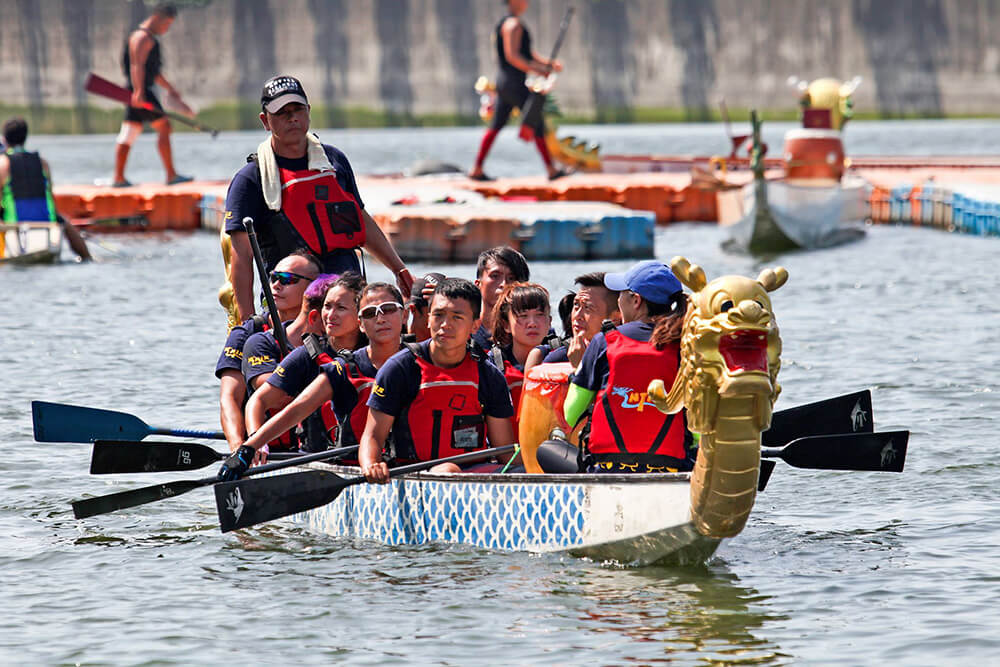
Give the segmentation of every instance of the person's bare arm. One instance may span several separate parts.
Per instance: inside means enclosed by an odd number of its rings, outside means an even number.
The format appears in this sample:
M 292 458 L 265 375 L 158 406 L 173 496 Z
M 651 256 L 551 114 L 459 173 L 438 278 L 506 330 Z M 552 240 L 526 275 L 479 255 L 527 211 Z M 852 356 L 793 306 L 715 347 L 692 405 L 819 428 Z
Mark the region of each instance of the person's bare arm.
M 7 182 L 10 172 L 10 168 L 9 159 L 6 155 L 0 154 L 0 188 Z
M 254 286 L 254 260 L 252 247 L 247 232 L 231 232 L 230 280 L 233 286 L 235 301 L 238 313 L 238 319 L 241 323 L 255 314 L 253 294 Z
M 220 423 L 231 452 L 235 452 L 244 441 L 246 434 L 243 404 L 246 393 L 246 387 L 243 375 L 237 369 L 228 369 L 222 372 L 220 391 Z
M 361 438 L 358 454 L 360 466 L 367 480 L 373 483 L 386 483 L 389 479 L 389 473 L 387 465 L 382 461 L 382 453 L 386 439 L 391 431 L 395 418 L 388 414 L 370 408 L 364 432 Z
M 293 397 L 265 381 L 270 374 L 262 374 L 252 380 L 256 387 L 246 406 L 246 427 L 248 433 L 255 433 L 268 419 L 267 413 L 275 414 L 286 406 L 292 401 Z
M 412 287 L 413 277 L 391 244 L 377 224 L 367 211 L 361 210 L 364 221 L 366 237 L 365 248 L 381 263 L 393 272 L 398 287 L 404 295 L 408 295 Z
M 535 62 L 535 59 L 527 60 L 520 55 L 520 49 L 523 36 L 523 28 L 516 18 L 511 17 L 506 20 L 501 29 L 505 58 L 513 66 L 527 73 L 535 73 L 547 76 L 549 69 L 541 62 Z
M 524 365 L 524 373 L 527 374 L 530 369 L 539 364 L 542 363 L 545 355 L 540 349 L 534 348 L 529 353 Z
M 130 104 L 134 107 L 144 107 L 147 103 L 145 95 L 145 89 L 151 82 L 145 82 L 145 64 L 154 44 L 152 38 L 143 31 L 135 31 L 129 41 L 130 79 L 133 90 Z
M 332 388 L 324 373 L 320 374 L 306 389 L 256 430 L 252 436 L 243 443 L 258 450 L 266 444 L 281 436 L 318 409 L 332 397 Z M 272 385 L 265 385 L 286 396 L 283 391 L 275 389 Z

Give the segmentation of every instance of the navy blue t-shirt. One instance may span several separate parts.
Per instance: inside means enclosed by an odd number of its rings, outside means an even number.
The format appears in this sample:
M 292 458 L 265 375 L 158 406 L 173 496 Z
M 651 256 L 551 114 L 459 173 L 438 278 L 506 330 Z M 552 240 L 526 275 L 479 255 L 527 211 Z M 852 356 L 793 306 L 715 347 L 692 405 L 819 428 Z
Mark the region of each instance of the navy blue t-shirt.
M 487 352 L 492 348 L 493 342 L 492 333 L 487 330 L 482 324 L 472 335 L 471 339 L 482 351 Z
M 549 352 L 543 359 L 543 363 L 552 363 L 569 362 L 568 353 L 568 346 L 564 345 Z
M 273 373 L 281 359 L 280 349 L 271 329 L 254 333 L 248 337 L 243 347 L 243 355 L 241 368 L 249 391 L 253 391 L 251 380 L 265 373 Z M 293 320 L 288 320 L 282 324 L 286 331 Z
M 607 343 L 604 333 L 600 332 L 594 336 L 584 353 L 581 363 L 572 380 L 574 384 L 586 389 L 597 391 L 606 386 L 610 371 L 607 356 Z M 649 340 L 653 331 L 653 325 L 643 321 L 635 321 L 618 326 L 617 330 L 623 335 L 634 340 L 644 342 Z
M 404 349 L 394 355 L 379 369 L 373 389 L 367 403 L 370 408 L 396 417 L 392 431 L 397 451 L 403 452 L 415 450 L 407 418 L 408 408 L 416 397 L 419 390 L 421 375 L 419 366 L 409 349 Z M 509 391 L 503 373 L 487 362 L 479 363 L 480 374 L 478 394 L 484 415 L 497 418 L 511 418 L 514 413 Z M 429 357 L 430 340 L 419 343 L 420 353 L 425 359 Z
M 229 333 L 223 349 L 218 359 L 215 371 L 215 376 L 220 379 L 225 370 L 235 370 L 242 373 L 243 348 L 246 341 L 251 334 L 252 318 L 234 327 Z
M 255 230 L 262 246 L 267 246 L 273 235 L 264 222 L 273 213 L 268 209 L 264 199 L 258 166 L 255 162 L 248 162 L 234 176 L 228 189 L 226 201 L 225 233 L 244 232 L 242 220 L 249 215 L 255 222 Z M 364 207 L 350 163 L 344 153 L 335 147 L 324 144 L 324 150 L 336 173 L 337 182 L 346 193 L 354 197 L 360 208 Z M 341 273 L 347 270 L 361 271 L 356 252 L 350 249 L 335 249 L 322 258 L 324 273 Z M 286 158 L 276 155 L 277 167 L 290 170 L 304 170 L 308 168 L 308 158 Z M 269 272 L 274 266 L 266 266 Z

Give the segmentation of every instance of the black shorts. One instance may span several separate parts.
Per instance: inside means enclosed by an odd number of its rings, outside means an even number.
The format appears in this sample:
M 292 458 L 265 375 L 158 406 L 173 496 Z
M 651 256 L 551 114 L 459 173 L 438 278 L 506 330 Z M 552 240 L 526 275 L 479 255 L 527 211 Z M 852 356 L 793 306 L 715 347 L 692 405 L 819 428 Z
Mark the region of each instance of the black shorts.
M 160 113 L 156 113 L 149 110 L 130 106 L 126 107 L 124 121 L 131 122 L 148 123 L 165 117 Z M 149 88 L 145 92 L 145 96 L 148 102 L 152 104 L 157 109 L 162 111 L 163 107 L 154 93 Z
M 531 92 L 521 81 L 508 79 L 501 74 L 497 80 L 497 99 L 493 117 L 490 126 L 493 130 L 499 130 L 505 126 L 514 108 L 524 111 L 524 107 Z M 538 136 L 544 136 L 544 120 L 540 120 L 533 128 Z

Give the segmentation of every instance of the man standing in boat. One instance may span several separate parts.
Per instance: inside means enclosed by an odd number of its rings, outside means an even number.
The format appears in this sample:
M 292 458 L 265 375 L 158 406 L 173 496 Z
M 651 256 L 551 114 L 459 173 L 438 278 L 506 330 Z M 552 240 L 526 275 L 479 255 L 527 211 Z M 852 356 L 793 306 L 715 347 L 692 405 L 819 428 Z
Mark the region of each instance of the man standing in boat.
M 392 356 L 379 370 L 368 401 L 369 415 L 359 450 L 359 461 L 366 478 L 372 482 L 388 482 L 388 468 L 382 457 L 386 441 L 391 432 L 399 460 L 428 461 L 486 447 L 486 435 L 491 446 L 500 447 L 515 441 L 512 423 L 513 409 L 503 373 L 469 348 L 470 337 L 479 324 L 481 296 L 474 284 L 464 279 L 448 278 L 438 283 L 431 299 L 429 316 L 430 340 L 417 344 L 407 344 L 407 348 Z M 459 472 L 456 464 L 443 464 L 431 470 L 442 472 Z
M 364 247 L 392 272 L 401 291 L 408 294 L 414 280 L 393 247 L 364 208 L 350 163 L 344 153 L 332 146 L 321 143 L 315 134 L 309 134 L 310 110 L 305 91 L 298 80 L 289 76 L 276 76 L 266 82 L 262 92 L 260 121 L 270 134 L 232 180 L 227 194 L 225 228 L 232 241 L 231 279 L 240 320 L 244 320 L 254 314 L 253 283 L 253 252 L 242 221 L 246 217 L 253 218 L 267 270 L 272 270 L 277 261 L 295 247 L 307 247 L 320 258 L 325 273 L 361 272 L 357 249 Z
M 562 71 L 562 66 L 559 61 L 546 59 L 533 51 L 531 45 L 531 37 L 520 18 L 529 6 L 529 0 L 506 0 L 508 13 L 495 28 L 494 38 L 499 66 L 496 82 L 497 100 L 490 126 L 484 134 L 474 167 L 469 174 L 469 178 L 481 181 L 492 180 L 483 172 L 483 164 L 490 149 L 501 129 L 506 125 L 513 110 L 518 107 L 523 113 L 525 104 L 531 92 L 526 85 L 526 76 L 530 73 L 546 76 L 553 71 Z M 545 141 L 545 120 L 539 115 L 539 121 L 532 127 L 535 143 L 546 167 L 549 179 L 553 180 L 566 175 L 565 171 L 555 167 Z
M 3 138 L 6 148 L 0 156 L 0 191 L 2 195 L 0 202 L 0 219 L 5 223 L 28 222 L 61 222 L 64 234 L 74 252 L 85 262 L 92 259 L 85 242 L 77 229 L 72 223 L 61 218 L 57 213 L 52 193 L 50 171 L 47 163 L 35 152 L 27 152 L 24 147 L 28 134 L 28 126 L 24 118 L 12 118 L 3 125 Z
M 191 177 L 179 175 L 175 169 L 172 156 L 170 121 L 162 114 L 163 108 L 152 89 L 154 83 L 165 89 L 172 104 L 183 113 L 193 116 L 194 112 L 185 104 L 177 91 L 162 74 L 163 59 L 157 37 L 167 33 L 177 15 L 177 9 L 173 4 L 161 3 L 154 8 L 152 13 L 129 37 L 123 49 L 122 64 L 128 90 L 131 91 L 131 101 L 125 112 L 125 116 L 117 141 L 112 187 L 127 187 L 132 184 L 125 178 L 124 173 L 131 146 L 142 131 L 143 124 L 148 122 L 156 130 L 158 137 L 158 150 L 166 172 L 166 183 L 170 185 L 192 181 Z

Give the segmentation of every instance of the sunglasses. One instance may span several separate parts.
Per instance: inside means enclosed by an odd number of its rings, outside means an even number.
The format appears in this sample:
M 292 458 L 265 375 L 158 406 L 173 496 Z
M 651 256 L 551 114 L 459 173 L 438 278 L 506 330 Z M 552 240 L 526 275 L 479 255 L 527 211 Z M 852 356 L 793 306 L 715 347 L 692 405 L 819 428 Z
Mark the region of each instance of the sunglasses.
M 367 306 L 359 311 L 360 318 L 365 319 L 371 319 L 375 318 L 379 315 L 390 315 L 402 310 L 404 306 L 397 302 L 385 302 L 380 304 Z
M 278 283 L 282 285 L 291 285 L 296 284 L 301 280 L 311 281 L 314 279 L 296 273 L 284 271 L 271 271 L 269 275 L 269 279 L 271 283 Z

